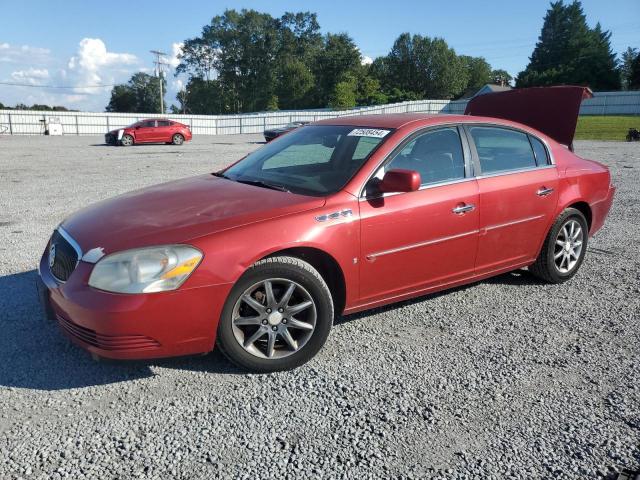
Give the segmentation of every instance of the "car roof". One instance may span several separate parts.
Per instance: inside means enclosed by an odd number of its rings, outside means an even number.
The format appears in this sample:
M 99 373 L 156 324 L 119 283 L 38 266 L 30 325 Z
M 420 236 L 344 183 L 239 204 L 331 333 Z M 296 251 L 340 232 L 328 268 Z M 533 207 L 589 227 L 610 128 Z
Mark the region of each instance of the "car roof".
M 422 126 L 426 126 L 456 123 L 456 124 L 467 123 L 485 123 L 517 128 L 525 131 L 532 132 L 549 140 L 548 136 L 529 126 L 513 121 L 490 117 L 466 115 L 440 114 L 412 113 L 398 113 L 396 114 L 385 114 L 353 115 L 333 118 L 317 121 L 312 124 L 317 125 L 353 126 L 386 129 L 397 129 L 413 123 L 418 123 Z

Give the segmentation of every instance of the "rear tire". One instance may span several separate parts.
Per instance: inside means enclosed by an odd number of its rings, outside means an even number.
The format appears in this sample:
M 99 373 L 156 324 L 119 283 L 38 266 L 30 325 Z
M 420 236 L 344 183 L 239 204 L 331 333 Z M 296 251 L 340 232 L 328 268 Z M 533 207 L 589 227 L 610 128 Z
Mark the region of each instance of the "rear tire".
M 334 314 L 332 296 L 324 280 L 315 268 L 308 263 L 296 257 L 279 256 L 263 259 L 251 267 L 238 281 L 231 291 L 222 311 L 217 334 L 217 345 L 232 362 L 246 370 L 262 373 L 293 369 L 307 362 L 323 347 L 331 328 Z
M 174 134 L 172 138 L 172 144 L 175 145 L 182 145 L 184 142 L 184 137 L 180 134 Z
M 132 136 L 127 134 L 126 134 L 121 138 L 120 143 L 123 146 L 131 146 L 134 144 L 134 140 Z
M 568 280 L 576 274 L 582 264 L 586 253 L 588 241 L 588 225 L 583 213 L 574 208 L 566 208 L 554 223 L 547 236 L 537 260 L 528 268 L 534 275 L 550 283 L 559 284 Z

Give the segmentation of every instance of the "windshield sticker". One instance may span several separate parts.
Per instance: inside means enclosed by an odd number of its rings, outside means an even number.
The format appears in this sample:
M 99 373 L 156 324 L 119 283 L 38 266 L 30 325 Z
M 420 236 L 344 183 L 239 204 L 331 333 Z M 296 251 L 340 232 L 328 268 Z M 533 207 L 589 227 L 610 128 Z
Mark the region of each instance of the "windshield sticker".
M 358 128 L 351 131 L 347 136 L 371 137 L 378 138 L 382 138 L 386 136 L 390 131 L 388 130 L 378 129 L 362 128 Z

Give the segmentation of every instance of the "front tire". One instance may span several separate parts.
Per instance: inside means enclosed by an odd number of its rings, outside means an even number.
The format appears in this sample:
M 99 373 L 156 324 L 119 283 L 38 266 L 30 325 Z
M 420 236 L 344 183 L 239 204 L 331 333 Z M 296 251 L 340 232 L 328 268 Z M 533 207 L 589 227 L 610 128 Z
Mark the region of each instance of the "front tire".
M 134 140 L 132 136 L 127 134 L 126 134 L 121 138 L 120 143 L 123 146 L 131 146 L 134 144 Z
M 175 145 L 182 145 L 184 142 L 184 137 L 180 134 L 174 134 L 172 138 L 172 144 Z
M 548 282 L 558 284 L 567 281 L 577 273 L 585 257 L 588 241 L 588 224 L 582 212 L 574 208 L 566 208 L 554 223 L 547 236 L 540 253 L 534 264 L 528 268 L 536 276 Z
M 308 263 L 296 257 L 279 256 L 267 258 L 258 262 L 243 275 L 233 288 L 225 304 L 218 327 L 217 344 L 231 361 L 244 369 L 261 373 L 292 369 L 305 363 L 313 357 L 325 343 L 332 325 L 334 316 L 332 296 L 324 280 L 315 268 Z

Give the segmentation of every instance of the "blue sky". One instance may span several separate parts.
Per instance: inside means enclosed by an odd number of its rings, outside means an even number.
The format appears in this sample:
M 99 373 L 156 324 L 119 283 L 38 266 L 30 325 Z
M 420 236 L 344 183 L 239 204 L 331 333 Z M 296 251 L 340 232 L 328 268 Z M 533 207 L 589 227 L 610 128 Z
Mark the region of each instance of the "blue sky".
M 11 8 L 3 8 L 0 32 L 0 82 L 7 82 L 78 87 L 125 82 L 134 71 L 152 69 L 151 48 L 174 53 L 182 40 L 199 34 L 203 25 L 226 8 L 251 8 L 278 16 L 287 11 L 311 10 L 317 13 L 323 32 L 346 32 L 353 38 L 364 56 L 375 58 L 388 52 L 395 38 L 405 31 L 444 38 L 458 53 L 485 57 L 494 68 L 503 68 L 514 75 L 525 67 L 538 36 L 549 2 L 545 0 L 447 1 L 369 0 L 301 2 L 292 0 L 192 1 L 139 0 L 131 1 L 31 0 L 11 3 Z M 636 0 L 582 0 L 589 24 L 600 21 L 604 28 L 612 31 L 612 46 L 617 53 L 631 46 L 640 47 L 640 2 Z M 103 111 L 109 97 L 110 88 L 87 88 L 59 89 L 0 85 L 0 102 L 11 105 L 18 102 L 56 104 L 91 111 Z M 175 103 L 175 94 L 183 79 L 170 77 L 167 104 Z

